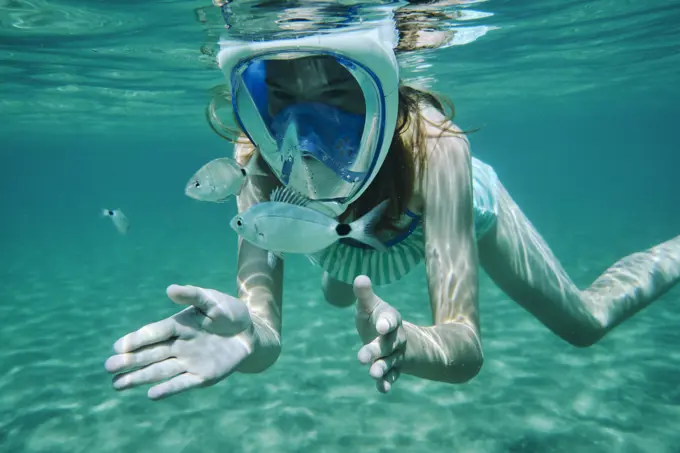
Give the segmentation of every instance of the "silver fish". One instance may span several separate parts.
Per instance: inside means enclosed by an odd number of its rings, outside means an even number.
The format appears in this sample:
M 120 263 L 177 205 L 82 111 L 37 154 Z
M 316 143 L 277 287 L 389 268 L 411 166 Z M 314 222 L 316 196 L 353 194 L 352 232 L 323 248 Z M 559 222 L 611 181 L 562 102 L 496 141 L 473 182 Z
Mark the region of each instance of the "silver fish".
M 111 209 L 103 209 L 101 213 L 103 217 L 110 217 L 113 224 L 119 233 L 125 235 L 129 231 L 130 227 L 130 223 L 128 219 L 124 213 L 119 209 L 109 210 Z
M 214 159 L 202 166 L 190 179 L 185 186 L 185 195 L 193 199 L 201 201 L 220 203 L 224 202 L 233 195 L 239 194 L 249 176 L 267 176 L 267 174 L 258 168 L 256 158 L 251 158 L 245 167 L 240 166 L 233 158 L 227 157 Z
M 374 228 L 388 206 L 387 199 L 360 218 L 349 224 L 340 223 L 334 218 L 308 207 L 309 201 L 297 193 L 279 186 L 272 192 L 271 201 L 256 204 L 231 220 L 230 225 L 239 235 L 249 242 L 278 256 L 284 253 L 297 253 L 309 255 L 322 250 L 343 238 L 350 238 L 370 246 L 384 253 L 388 248 L 374 236 Z

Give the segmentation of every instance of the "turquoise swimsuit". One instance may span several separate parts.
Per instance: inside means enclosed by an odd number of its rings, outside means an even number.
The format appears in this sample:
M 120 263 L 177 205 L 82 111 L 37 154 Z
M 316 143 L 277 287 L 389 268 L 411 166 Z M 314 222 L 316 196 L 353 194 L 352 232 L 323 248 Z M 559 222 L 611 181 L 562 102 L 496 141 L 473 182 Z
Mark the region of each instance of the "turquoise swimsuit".
M 321 267 L 335 279 L 351 284 L 357 275 L 367 275 L 375 285 L 385 285 L 397 281 L 416 267 L 424 257 L 424 235 L 420 216 L 408 211 L 400 219 L 398 226 L 403 228 L 403 232 L 385 243 L 389 250 L 385 253 L 380 253 L 361 244 L 348 240 L 340 241 L 309 258 Z M 473 157 L 472 164 L 475 233 L 478 240 L 495 225 L 498 209 L 496 196 L 498 179 L 493 168 Z

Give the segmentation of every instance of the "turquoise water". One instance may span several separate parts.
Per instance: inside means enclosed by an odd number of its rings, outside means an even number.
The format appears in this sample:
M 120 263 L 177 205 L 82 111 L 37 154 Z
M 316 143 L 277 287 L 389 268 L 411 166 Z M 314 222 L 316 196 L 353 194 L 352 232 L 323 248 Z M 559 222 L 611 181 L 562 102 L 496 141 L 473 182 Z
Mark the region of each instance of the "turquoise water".
M 355 358 L 360 345 L 351 312 L 326 305 L 319 287 L 321 273 L 302 258 L 286 258 L 282 355 L 274 366 L 261 375 L 235 375 L 217 385 L 157 402 L 148 401 L 145 387 L 117 394 L 103 365 L 117 337 L 178 311 L 163 291 L 171 282 L 235 291 L 236 237 L 228 226 L 235 206 L 198 203 L 182 195 L 184 184 L 193 171 L 208 160 L 229 153 L 231 147 L 212 133 L 202 117 L 208 89 L 222 81 L 220 72 L 200 50 L 220 26 L 211 12 L 203 23 L 194 9 L 211 6 L 195 2 L 0 2 L 0 234 L 0 320 L 0 452 L 392 452 L 623 452 L 680 452 L 680 351 L 680 294 L 677 288 L 590 348 L 577 350 L 558 339 L 481 275 L 480 301 L 485 363 L 480 375 L 465 385 L 448 385 L 402 376 L 388 395 L 378 394 L 368 373 Z M 402 56 L 406 77 L 445 93 L 456 102 L 458 124 L 483 129 L 470 137 L 473 153 L 490 164 L 580 286 L 585 286 L 619 258 L 677 235 L 680 229 L 677 119 L 680 115 L 679 2 L 541 2 L 540 7 L 505 1 L 489 1 L 448 8 L 478 12 L 439 27 L 475 27 L 481 36 L 469 43 Z M 400 283 L 378 290 L 411 323 L 431 322 L 422 266 Z M 234 4 L 234 30 L 256 19 L 262 28 L 275 28 L 269 9 L 260 18 L 254 1 Z M 123 209 L 133 225 L 128 236 L 119 236 L 108 220 L 97 217 L 102 207 Z

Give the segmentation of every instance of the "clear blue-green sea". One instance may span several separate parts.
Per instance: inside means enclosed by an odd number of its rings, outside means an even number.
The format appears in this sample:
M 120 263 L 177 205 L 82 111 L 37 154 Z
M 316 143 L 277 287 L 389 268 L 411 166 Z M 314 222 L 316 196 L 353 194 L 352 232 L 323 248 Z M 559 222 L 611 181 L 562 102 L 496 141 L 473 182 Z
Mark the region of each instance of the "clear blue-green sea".
M 499 290 L 482 271 L 480 279 L 480 310 L 485 362 L 480 375 L 464 385 L 451 385 L 402 376 L 389 394 L 378 393 L 367 369 L 356 360 L 361 343 L 355 328 L 353 309 L 338 309 L 324 302 L 320 271 L 302 257 L 286 256 L 283 309 L 283 351 L 276 365 L 258 375 L 235 374 L 215 385 L 156 402 L 147 399 L 146 387 L 116 393 L 104 365 L 117 338 L 180 310 L 164 294 L 170 283 L 199 285 L 233 294 L 236 289 L 236 235 L 229 225 L 236 203 L 200 203 L 182 193 L 191 174 L 210 159 L 231 154 L 233 146 L 212 132 L 203 116 L 211 88 L 225 81 L 211 53 L 221 32 L 268 35 L 291 27 L 297 14 L 314 15 L 310 26 L 327 27 L 335 14 L 349 20 L 371 16 L 371 5 L 357 2 L 261 2 L 233 0 L 228 31 L 218 7 L 199 1 L 0 0 L 0 453 L 289 453 L 388 453 L 679 453 L 680 445 L 680 290 L 674 289 L 590 348 L 577 349 L 562 341 Z M 437 48 L 400 54 L 403 79 L 449 96 L 456 106 L 456 122 L 463 128 L 481 128 L 470 136 L 472 154 L 494 167 L 504 185 L 546 240 L 576 283 L 584 288 L 619 258 L 680 234 L 680 0 L 577 0 L 533 2 L 493 0 L 453 2 L 430 6 L 432 27 L 474 37 Z M 423 264 L 400 282 L 376 290 L 408 320 L 425 326 L 432 323 Z M 130 232 L 120 236 L 100 209 L 120 208 L 131 221 Z

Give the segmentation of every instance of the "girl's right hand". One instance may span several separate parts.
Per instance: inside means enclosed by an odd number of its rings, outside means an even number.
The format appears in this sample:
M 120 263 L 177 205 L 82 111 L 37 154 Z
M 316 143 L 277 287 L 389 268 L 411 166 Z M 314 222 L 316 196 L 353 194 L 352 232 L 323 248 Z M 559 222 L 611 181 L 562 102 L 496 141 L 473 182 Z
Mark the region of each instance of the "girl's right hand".
M 191 286 L 170 285 L 167 289 L 167 296 L 176 303 L 190 306 L 178 313 L 161 321 L 147 325 L 119 339 L 114 345 L 115 354 L 104 363 L 108 372 L 116 373 L 112 386 L 117 390 L 123 390 L 145 384 L 156 384 L 148 390 L 148 397 L 155 401 L 193 388 L 213 385 L 233 373 L 245 359 L 251 355 L 255 346 L 254 328 L 248 308 L 241 300 L 215 290 Z

